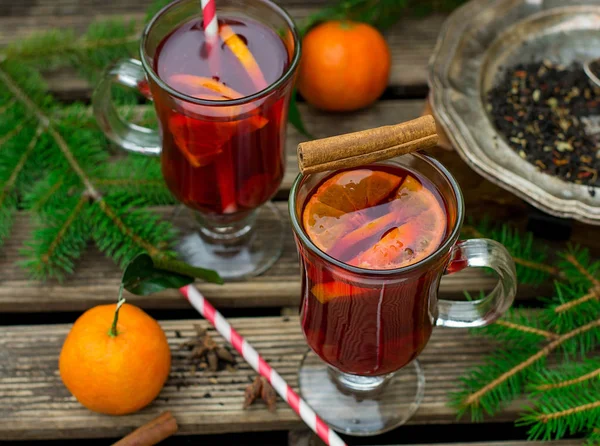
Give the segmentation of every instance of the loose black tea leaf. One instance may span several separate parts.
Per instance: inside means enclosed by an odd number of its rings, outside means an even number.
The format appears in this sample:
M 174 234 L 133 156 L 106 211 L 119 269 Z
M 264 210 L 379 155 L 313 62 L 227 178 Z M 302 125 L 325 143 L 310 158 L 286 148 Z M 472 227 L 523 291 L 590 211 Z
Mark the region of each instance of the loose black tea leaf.
M 535 165 L 541 171 L 568 181 L 589 186 L 590 195 L 595 195 L 593 187 L 600 186 L 598 175 L 600 168 L 600 159 L 596 139 L 590 130 L 594 121 L 594 116 L 600 119 L 600 88 L 594 85 L 585 74 L 581 65 L 574 63 L 569 66 L 558 65 L 548 61 L 517 65 L 507 70 L 500 82 L 488 94 L 488 103 L 487 108 L 497 129 L 504 135 L 511 148 L 522 158 Z

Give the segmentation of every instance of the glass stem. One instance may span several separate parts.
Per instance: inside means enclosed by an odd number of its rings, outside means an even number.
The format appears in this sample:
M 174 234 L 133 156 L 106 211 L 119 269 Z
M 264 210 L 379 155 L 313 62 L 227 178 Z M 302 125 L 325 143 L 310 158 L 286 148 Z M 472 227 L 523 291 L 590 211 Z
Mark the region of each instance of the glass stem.
M 230 244 L 234 245 L 238 242 L 242 242 L 251 231 L 256 219 L 257 214 L 256 210 L 246 211 L 245 215 L 236 214 L 234 218 L 227 215 L 219 216 L 209 216 L 199 213 L 195 213 L 199 224 L 201 237 L 210 243 L 223 244 Z
M 370 376 L 361 376 L 345 373 L 331 367 L 329 367 L 329 375 L 336 384 L 339 390 L 345 393 L 360 394 L 374 394 L 384 390 L 386 386 L 393 376 L 393 373 L 385 375 L 369 377 Z

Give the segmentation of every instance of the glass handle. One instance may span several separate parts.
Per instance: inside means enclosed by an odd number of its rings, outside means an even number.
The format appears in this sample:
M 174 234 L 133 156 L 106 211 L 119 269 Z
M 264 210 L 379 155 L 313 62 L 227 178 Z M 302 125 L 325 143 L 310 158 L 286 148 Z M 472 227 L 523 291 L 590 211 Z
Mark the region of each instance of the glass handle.
M 456 272 L 468 267 L 485 267 L 490 268 L 496 272 L 499 278 L 499 282 L 487 296 L 481 299 L 467 302 L 457 301 L 451 301 L 440 299 L 438 303 L 439 316 L 437 322 L 438 326 L 459 327 L 476 327 L 491 324 L 505 313 L 513 302 L 516 293 L 517 283 L 515 265 L 511 256 L 504 246 L 495 241 L 487 239 L 472 239 L 464 241 L 460 241 L 454 246 L 450 262 L 446 270 L 446 274 Z
M 109 140 L 126 150 L 146 155 L 159 155 L 161 150 L 160 138 L 157 131 L 124 121 L 118 114 L 112 99 L 111 88 L 114 83 L 136 89 L 143 95 L 148 96 L 147 81 L 141 62 L 134 59 L 123 59 L 107 69 L 92 96 L 92 103 L 95 116 L 98 124 Z

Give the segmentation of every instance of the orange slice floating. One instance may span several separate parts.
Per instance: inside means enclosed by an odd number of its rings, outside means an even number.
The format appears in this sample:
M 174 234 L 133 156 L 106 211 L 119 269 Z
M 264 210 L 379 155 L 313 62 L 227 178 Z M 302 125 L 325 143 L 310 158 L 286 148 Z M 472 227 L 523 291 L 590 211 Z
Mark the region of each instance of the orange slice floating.
M 366 169 L 359 169 L 351 171 L 342 172 L 325 181 L 310 199 L 303 212 L 303 224 L 305 230 L 313 242 L 322 250 L 326 252 L 345 234 L 351 232 L 360 226 L 368 222 L 366 215 L 357 211 L 380 204 L 395 191 L 401 181 L 400 177 L 385 172 Z
M 192 166 L 198 168 L 212 163 L 222 151 L 222 146 L 228 142 L 236 133 L 249 133 L 263 128 L 269 120 L 258 114 L 252 115 L 245 119 L 228 121 L 211 121 L 175 113 L 169 119 L 169 128 L 177 145 Z M 238 99 L 244 95 L 218 81 L 205 77 L 182 74 L 177 74 L 169 77 L 169 84 L 182 91 L 201 99 L 219 100 Z M 245 111 L 244 106 L 224 107 L 222 111 L 223 116 L 233 116 L 242 115 Z
M 340 281 L 336 281 L 332 282 L 322 283 L 312 286 L 311 293 L 323 304 L 324 304 L 334 299 L 342 297 L 358 297 L 367 293 L 372 290 L 365 288 L 359 287 Z
M 337 239 L 352 228 L 351 219 L 349 218 L 350 214 L 345 214 L 344 212 L 329 206 L 317 200 L 313 196 L 303 211 L 303 224 L 311 239 L 319 249 L 326 252 Z
M 400 225 L 383 236 L 380 240 L 358 255 L 348 263 L 354 266 L 369 269 L 390 269 L 403 267 L 420 261 L 433 253 L 441 243 L 446 232 L 447 222 L 446 215 L 441 206 L 433 194 L 414 179 L 409 177 L 412 181 L 400 188 L 397 194 L 402 197 L 390 203 L 394 208 L 393 212 L 399 219 Z
M 177 113 L 169 116 L 169 130 L 176 144 L 182 153 L 193 167 L 197 168 L 211 164 L 222 151 L 221 137 L 215 134 L 215 138 L 206 138 L 206 131 L 218 132 L 218 130 L 208 126 L 214 126 L 214 123 L 208 123 Z
M 255 86 L 259 91 L 265 89 L 268 85 L 260 68 L 254 57 L 242 39 L 227 25 L 224 24 L 220 26 L 220 35 L 223 40 L 244 67 L 250 76 Z
M 176 74 L 169 77 L 169 84 L 181 91 L 186 92 L 190 91 L 190 89 L 198 89 L 198 91 L 190 94 L 201 99 L 206 99 L 215 100 L 214 97 L 223 100 L 237 99 L 243 97 L 242 94 L 220 82 L 207 77 L 184 74 Z M 219 95 L 214 95 L 215 92 Z M 208 91 L 202 91 L 203 89 Z
M 370 240 L 376 241 L 381 239 L 394 225 L 398 219 L 398 215 L 390 209 L 390 211 L 380 217 L 370 221 L 340 238 L 333 244 L 328 253 L 335 258 L 340 259 L 348 259 L 348 253 L 357 249 L 357 245 L 366 243 Z

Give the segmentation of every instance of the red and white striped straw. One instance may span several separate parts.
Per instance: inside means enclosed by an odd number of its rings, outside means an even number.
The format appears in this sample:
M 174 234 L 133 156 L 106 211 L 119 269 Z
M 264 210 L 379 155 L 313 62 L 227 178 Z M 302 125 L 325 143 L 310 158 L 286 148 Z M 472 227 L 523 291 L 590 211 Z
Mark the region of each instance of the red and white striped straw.
M 219 28 L 215 0 L 201 0 L 202 11 L 203 15 L 203 24 L 208 51 L 209 63 L 213 76 L 219 76 L 220 64 L 218 52 L 214 48 L 218 43 Z M 237 212 L 237 205 L 235 199 L 236 195 L 233 180 L 233 162 L 231 159 L 231 149 L 226 149 L 225 153 L 221 155 L 220 160 L 221 166 L 217 165 L 218 185 L 222 203 L 223 213 L 227 214 Z M 229 155 L 229 159 L 224 159 L 223 156 Z
M 206 319 L 210 322 L 220 335 L 228 341 L 242 356 L 247 363 L 268 381 L 282 398 L 300 417 L 328 446 L 347 446 L 343 441 L 285 381 L 226 320 L 205 298 L 192 284 L 181 288 L 180 292 L 184 295 L 195 309 Z
M 218 34 L 218 21 L 216 13 L 216 5 L 215 0 L 201 0 L 201 3 L 203 15 L 204 30 L 207 37 L 206 41 L 213 41 L 217 38 Z

